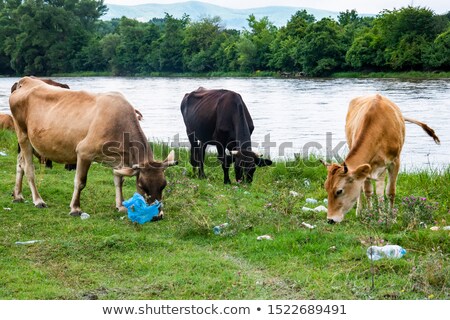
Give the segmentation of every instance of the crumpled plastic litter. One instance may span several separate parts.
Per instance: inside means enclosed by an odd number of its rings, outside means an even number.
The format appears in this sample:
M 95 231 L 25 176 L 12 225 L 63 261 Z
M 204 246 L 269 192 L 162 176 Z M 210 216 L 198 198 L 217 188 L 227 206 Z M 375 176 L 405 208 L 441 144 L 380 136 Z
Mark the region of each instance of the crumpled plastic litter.
M 305 222 L 302 222 L 302 225 L 310 229 L 312 229 L 316 228 L 316 225 L 312 225 Z
M 159 214 L 159 209 L 163 204 L 157 200 L 152 204 L 148 206 L 142 195 L 135 193 L 131 198 L 123 202 L 123 204 L 127 209 L 128 213 L 128 217 L 131 221 L 136 222 L 140 224 L 143 224 L 151 220 Z
M 265 240 L 273 240 L 273 238 L 269 235 L 261 235 L 263 236 L 258 236 L 257 239 L 258 241 Z
M 323 212 L 327 212 L 328 210 L 325 206 L 321 205 L 315 208 L 302 207 L 302 210 L 306 212 L 308 211 Z

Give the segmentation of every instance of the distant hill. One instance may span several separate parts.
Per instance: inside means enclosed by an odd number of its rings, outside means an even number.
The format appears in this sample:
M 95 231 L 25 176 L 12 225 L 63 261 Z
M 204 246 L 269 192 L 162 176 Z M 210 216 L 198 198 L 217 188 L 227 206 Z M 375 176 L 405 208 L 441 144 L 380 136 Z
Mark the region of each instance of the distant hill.
M 299 7 L 276 6 L 248 9 L 233 9 L 196 1 L 190 1 L 172 4 L 147 4 L 130 6 L 126 5 L 119 5 L 107 4 L 109 10 L 106 15 L 101 18 L 104 20 L 109 20 L 113 18 L 119 18 L 123 16 L 145 22 L 155 18 L 163 18 L 166 12 L 176 18 L 180 18 L 185 14 L 189 15 L 193 21 L 197 21 L 205 17 L 211 17 L 218 16 L 221 18 L 225 28 L 230 29 L 242 29 L 248 26 L 247 19 L 253 13 L 258 20 L 267 15 L 270 21 L 279 27 L 284 26 L 294 13 L 300 10 L 305 10 L 309 13 L 315 16 L 317 21 L 325 17 L 329 17 L 336 19 L 339 13 L 337 12 L 309 8 Z

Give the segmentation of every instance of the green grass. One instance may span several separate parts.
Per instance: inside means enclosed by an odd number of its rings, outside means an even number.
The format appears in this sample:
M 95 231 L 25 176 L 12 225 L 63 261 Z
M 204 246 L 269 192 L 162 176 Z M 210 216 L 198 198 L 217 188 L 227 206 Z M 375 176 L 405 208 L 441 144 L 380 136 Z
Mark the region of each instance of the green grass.
M 432 231 L 427 228 L 405 227 L 399 222 L 387 227 L 376 222 L 369 223 L 351 211 L 340 225 L 327 225 L 325 213 L 302 212 L 306 196 L 322 200 L 327 196 L 322 186 L 327 172 L 323 167 L 307 165 L 298 160 L 287 164 L 277 163 L 270 167 L 257 169 L 253 185 L 223 185 L 221 168 L 210 155 L 206 173 L 209 179 L 199 180 L 193 176 L 186 150 L 176 150 L 181 164 L 166 170 L 168 184 L 164 193 L 165 220 L 137 226 L 115 210 L 112 171 L 95 163 L 91 168 L 86 189 L 82 193 L 82 209 L 91 215 L 90 219 L 82 220 L 68 215 L 74 175 L 56 163 L 51 171 L 36 164 L 37 182 L 41 195 L 50 207 L 40 210 L 33 206 L 28 186 L 24 184 L 25 203 L 13 204 L 11 194 L 15 179 L 15 138 L 10 132 L 0 132 L 0 151 L 6 152 L 8 156 L 0 156 L 0 299 L 449 299 L 449 243 L 449 231 Z M 401 205 L 402 197 L 413 195 L 439 203 L 434 215 L 435 225 L 449 225 L 449 170 L 442 172 L 421 172 L 399 175 L 397 204 L 399 220 L 405 208 Z M 367 246 L 383 241 L 403 246 L 409 253 L 397 260 L 381 260 L 371 264 L 366 255 Z M 125 198 L 131 197 L 135 190 L 133 179 L 127 179 L 124 186 Z M 230 224 L 221 235 L 214 235 L 212 227 L 225 222 Z M 15 241 L 44 240 L 31 245 L 16 245 Z M 166 155 L 169 150 L 156 146 L 159 160 Z M 274 240 L 256 241 L 257 236 L 270 234 Z M 301 226 L 302 221 L 318 226 L 312 231 Z M 288 194 L 292 190 L 300 193 L 296 198 Z M 372 289 L 372 274 L 375 284 Z

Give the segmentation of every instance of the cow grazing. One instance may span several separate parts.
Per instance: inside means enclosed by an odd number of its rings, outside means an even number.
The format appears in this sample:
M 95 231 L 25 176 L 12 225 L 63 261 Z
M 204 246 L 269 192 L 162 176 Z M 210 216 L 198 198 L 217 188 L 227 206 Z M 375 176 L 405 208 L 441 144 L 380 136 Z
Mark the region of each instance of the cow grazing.
M 256 166 L 265 166 L 273 164 L 270 160 L 261 158 L 251 150 L 251 135 L 254 129 L 253 121 L 242 98 L 238 93 L 227 90 L 208 90 L 201 87 L 199 89 L 185 95 L 181 104 L 181 110 L 191 146 L 190 162 L 194 168 L 199 168 L 199 178 L 205 177 L 204 168 L 204 158 L 207 145 L 215 145 L 218 153 L 218 158 L 222 163 L 225 184 L 231 183 L 229 176 L 229 166 L 234 162 L 236 181 L 252 182 Z M 232 155 L 227 155 L 226 150 L 230 151 Z
M 136 190 L 145 197 L 148 203 L 161 199 L 166 182 L 163 172 L 167 167 L 176 163 L 172 151 L 164 162 L 158 162 L 153 159 L 153 153 L 139 124 L 135 110 L 121 94 L 116 92 L 102 93 L 92 93 L 62 89 L 29 77 L 24 77 L 17 82 L 17 88 L 11 95 L 9 101 L 15 124 L 19 143 L 22 150 L 17 165 L 16 184 L 13 195 L 15 201 L 23 201 L 22 190 L 23 173 L 27 176 L 35 207 L 46 207 L 35 185 L 34 168 L 32 164 L 32 151 L 33 147 L 40 154 L 57 162 L 64 163 L 77 163 L 74 185 L 74 191 L 70 205 L 70 215 L 81 215 L 80 194 L 86 184 L 88 171 L 93 161 L 113 167 L 116 195 L 116 207 L 122 212 L 127 212 L 122 204 L 123 200 L 122 185 L 124 176 L 136 176 Z
M 405 136 L 405 121 L 419 125 L 439 144 L 439 139 L 431 128 L 422 122 L 404 117 L 397 105 L 384 96 L 378 94 L 368 96 L 358 97 L 350 101 L 345 128 L 349 152 L 342 165 L 335 164 L 327 165 L 328 173 L 325 188 L 328 194 L 328 211 L 327 216 L 329 223 L 341 222 L 346 214 L 357 200 L 357 215 L 362 210 L 362 189 L 365 194 L 369 207 L 373 191 L 371 179 L 376 180 L 376 193 L 379 200 L 384 199 L 386 170 L 388 174 L 388 181 L 385 195 L 389 198 L 392 210 L 396 191 L 396 181 L 400 165 L 400 156 Z
M 11 115 L 7 114 L 0 114 L 0 130 L 9 130 L 14 132 L 15 130 L 13 119 Z

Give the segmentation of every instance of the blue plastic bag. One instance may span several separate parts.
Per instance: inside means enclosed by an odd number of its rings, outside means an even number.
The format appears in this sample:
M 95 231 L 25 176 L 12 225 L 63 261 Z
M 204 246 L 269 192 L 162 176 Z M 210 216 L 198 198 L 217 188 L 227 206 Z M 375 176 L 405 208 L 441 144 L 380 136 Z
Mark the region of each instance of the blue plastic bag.
M 163 205 L 157 200 L 151 205 L 147 205 L 142 195 L 135 193 L 133 197 L 123 202 L 123 204 L 128 210 L 128 216 L 131 221 L 136 222 L 140 224 L 144 224 L 146 222 L 150 221 L 159 214 L 159 208 Z

